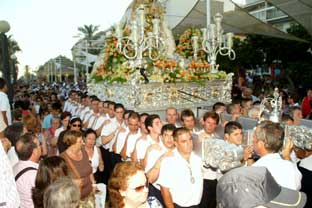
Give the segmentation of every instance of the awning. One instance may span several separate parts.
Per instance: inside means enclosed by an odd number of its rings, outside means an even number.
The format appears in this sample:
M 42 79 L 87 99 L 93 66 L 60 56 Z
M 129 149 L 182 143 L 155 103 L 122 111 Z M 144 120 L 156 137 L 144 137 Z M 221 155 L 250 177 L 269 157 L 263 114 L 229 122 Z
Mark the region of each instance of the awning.
M 291 17 L 304 27 L 308 32 L 311 36 L 312 34 L 312 0 L 266 0 L 269 2 L 285 13 Z
M 212 0 L 211 5 L 211 16 L 219 12 L 223 15 L 222 26 L 225 32 L 233 32 L 237 34 L 255 34 L 298 41 L 306 41 L 286 33 L 279 30 L 275 28 L 271 25 L 267 23 L 261 21 L 251 15 L 247 12 L 242 9 L 229 0 Z M 196 27 L 201 28 L 206 27 L 206 1 L 196 0 L 170 0 L 165 3 L 166 9 L 166 13 L 168 24 L 173 30 L 175 36 L 181 35 L 185 30 L 191 27 Z M 180 12 L 182 7 L 183 12 Z M 210 22 L 213 22 L 212 17 Z

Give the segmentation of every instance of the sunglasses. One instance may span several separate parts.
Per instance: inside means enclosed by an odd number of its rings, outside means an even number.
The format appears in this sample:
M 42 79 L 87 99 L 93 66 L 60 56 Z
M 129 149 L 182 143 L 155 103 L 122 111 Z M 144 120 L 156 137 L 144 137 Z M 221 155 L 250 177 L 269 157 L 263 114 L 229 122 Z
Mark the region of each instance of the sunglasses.
M 146 186 L 147 190 L 149 185 L 148 181 L 146 181 L 144 185 L 138 186 L 132 189 L 135 190 L 137 192 L 142 192 Z
M 79 123 L 78 125 L 76 124 L 71 125 L 74 127 L 81 127 L 81 125 Z

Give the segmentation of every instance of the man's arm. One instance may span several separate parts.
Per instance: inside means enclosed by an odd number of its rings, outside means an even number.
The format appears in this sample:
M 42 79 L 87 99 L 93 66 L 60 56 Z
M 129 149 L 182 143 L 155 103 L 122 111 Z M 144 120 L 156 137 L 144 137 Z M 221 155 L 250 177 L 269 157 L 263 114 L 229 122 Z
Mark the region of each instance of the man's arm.
M 174 208 L 174 205 L 171 194 L 169 190 L 170 189 L 162 186 L 160 186 L 161 188 L 161 194 L 164 201 L 165 207 L 168 208 Z
M 165 153 L 160 157 L 158 159 L 154 165 L 146 174 L 147 178 L 149 182 L 149 183 L 153 183 L 158 179 L 160 170 L 161 163 L 164 158 L 172 156 L 174 154 L 171 152 L 167 152 Z M 147 162 L 147 157 L 146 160 Z
M 124 161 L 125 160 L 127 159 L 126 151 L 127 153 L 128 140 L 130 133 L 129 133 L 126 138 L 122 149 L 120 153 L 120 155 Z
M 6 111 L 1 111 L 2 113 L 3 119 L 6 125 L 8 126 L 8 119 L 6 115 Z

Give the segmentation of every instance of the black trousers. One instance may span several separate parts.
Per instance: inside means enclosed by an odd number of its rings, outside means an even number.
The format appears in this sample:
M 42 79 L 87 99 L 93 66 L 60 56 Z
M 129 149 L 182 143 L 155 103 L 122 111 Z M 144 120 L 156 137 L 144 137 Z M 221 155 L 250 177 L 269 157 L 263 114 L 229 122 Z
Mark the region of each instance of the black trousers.
M 104 149 L 101 145 L 100 149 L 102 154 L 102 158 L 104 163 L 103 180 L 104 184 L 108 185 L 108 180 L 112 171 L 112 164 L 111 155 L 108 149 Z
M 217 180 L 212 180 L 204 179 L 203 192 L 203 193 L 200 205 L 199 204 L 199 208 L 216 208 L 216 194 Z

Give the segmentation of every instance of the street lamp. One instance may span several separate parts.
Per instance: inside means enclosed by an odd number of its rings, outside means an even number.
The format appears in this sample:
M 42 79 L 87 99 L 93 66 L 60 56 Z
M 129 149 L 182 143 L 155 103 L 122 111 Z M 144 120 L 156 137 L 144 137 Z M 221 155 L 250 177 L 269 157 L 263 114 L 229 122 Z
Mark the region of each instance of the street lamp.
M 13 91 L 11 83 L 10 74 L 9 58 L 8 47 L 8 41 L 7 37 L 5 33 L 9 31 L 10 30 L 10 26 L 8 22 L 4 20 L 1 20 L 0 23 L 0 32 L 2 49 L 2 53 L 3 71 L 3 78 L 6 80 L 8 88 L 8 96 L 10 101 L 12 102 L 13 96 Z

